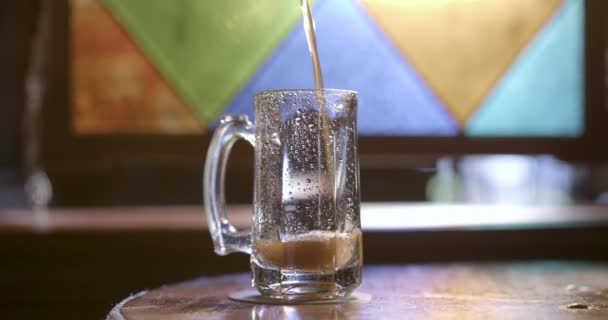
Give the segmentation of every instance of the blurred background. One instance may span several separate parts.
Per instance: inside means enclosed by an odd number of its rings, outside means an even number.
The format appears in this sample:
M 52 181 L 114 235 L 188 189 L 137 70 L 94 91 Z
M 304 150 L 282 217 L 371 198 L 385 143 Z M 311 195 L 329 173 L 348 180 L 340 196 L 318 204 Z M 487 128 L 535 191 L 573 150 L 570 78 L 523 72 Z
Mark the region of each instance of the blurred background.
M 206 147 L 221 114 L 243 113 L 253 119 L 253 95 L 267 89 L 313 87 L 313 74 L 297 1 L 257 0 L 253 6 L 249 1 L 31 0 L 0 3 L 0 271 L 0 304 L 10 313 L 36 317 L 42 314 L 67 318 L 99 317 L 127 294 L 173 281 L 226 272 L 247 271 L 247 256 L 214 257 L 203 221 L 201 177 Z M 362 200 L 372 206 L 363 206 L 363 220 L 374 226 L 366 239 L 367 263 L 560 258 L 607 259 L 608 185 L 608 113 L 606 4 L 598 0 L 483 0 L 316 0 L 313 4 L 320 58 L 327 87 L 356 90 L 359 94 L 358 121 Z M 226 194 L 237 216 L 249 217 L 253 183 L 253 152 L 249 146 L 238 143 L 229 164 Z M 373 219 L 379 202 L 401 212 L 397 228 Z M 401 255 L 391 255 L 381 248 L 397 239 L 405 239 Z

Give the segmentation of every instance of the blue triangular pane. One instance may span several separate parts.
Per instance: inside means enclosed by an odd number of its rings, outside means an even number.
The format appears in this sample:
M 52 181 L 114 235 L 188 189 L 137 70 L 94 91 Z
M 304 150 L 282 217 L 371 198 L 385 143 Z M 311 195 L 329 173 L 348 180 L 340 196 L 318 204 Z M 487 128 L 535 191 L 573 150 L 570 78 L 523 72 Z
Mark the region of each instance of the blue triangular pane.
M 577 136 L 582 134 L 584 121 L 584 6 L 582 0 L 568 0 L 526 49 L 522 53 L 514 64 L 470 121 L 466 130 L 467 135 L 480 136 Z
M 320 0 L 314 9 L 320 58 L 323 68 L 326 87 L 355 90 L 359 92 L 359 106 L 358 121 L 359 133 L 365 135 L 455 135 L 458 131 L 457 125 L 438 99 L 428 88 L 414 70 L 388 41 L 362 9 L 351 0 L 338 0 L 324 1 Z M 269 89 L 292 88 L 309 88 L 313 86 L 312 68 L 304 33 L 299 24 L 224 111 L 228 113 L 244 113 L 253 116 L 253 97 L 256 92 Z

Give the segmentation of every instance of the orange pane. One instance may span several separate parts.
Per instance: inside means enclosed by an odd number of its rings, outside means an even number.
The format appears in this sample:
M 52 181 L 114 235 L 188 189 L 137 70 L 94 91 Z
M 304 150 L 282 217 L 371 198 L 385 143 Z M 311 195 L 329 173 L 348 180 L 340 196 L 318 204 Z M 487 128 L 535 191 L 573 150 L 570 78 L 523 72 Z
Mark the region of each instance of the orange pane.
M 71 9 L 70 31 L 71 39 L 72 111 L 72 124 L 75 131 L 81 134 L 114 134 L 118 133 L 139 134 L 191 134 L 204 132 L 205 127 L 157 70 L 146 58 L 128 35 L 98 1 L 71 0 Z

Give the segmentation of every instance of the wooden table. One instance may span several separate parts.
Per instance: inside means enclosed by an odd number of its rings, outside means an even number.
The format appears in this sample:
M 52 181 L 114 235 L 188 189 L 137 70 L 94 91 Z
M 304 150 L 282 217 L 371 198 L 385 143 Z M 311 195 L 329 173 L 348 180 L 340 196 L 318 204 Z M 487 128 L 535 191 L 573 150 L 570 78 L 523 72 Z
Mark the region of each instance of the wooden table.
M 248 256 L 239 254 L 222 257 L 215 255 L 201 206 L 172 206 L 166 207 L 53 208 L 47 221 L 37 219 L 29 211 L 0 209 L 0 306 L 3 319 L 51 319 L 74 320 L 103 318 L 113 304 L 135 292 L 198 277 L 248 271 Z M 365 263 L 370 264 L 408 264 L 426 262 L 527 260 L 534 259 L 572 260 L 608 260 L 608 206 L 527 207 L 464 205 L 430 205 L 399 203 L 363 203 L 362 208 Z M 230 219 L 238 228 L 245 229 L 251 222 L 251 208 L 247 206 L 229 206 Z M 367 272 L 365 282 L 367 287 L 371 271 Z M 240 281 L 241 285 L 247 286 L 247 281 Z
M 133 296 L 118 304 L 108 316 L 108 320 L 127 319 L 131 320 L 146 319 L 377 319 L 602 319 L 608 319 L 608 263 L 542 261 L 534 262 L 369 266 L 364 270 L 364 283 L 359 290 L 372 295 L 372 301 L 364 303 L 286 306 L 268 305 L 257 305 L 234 302 L 225 297 L 232 292 L 248 288 L 249 274 L 241 274 L 201 278 L 163 287 Z

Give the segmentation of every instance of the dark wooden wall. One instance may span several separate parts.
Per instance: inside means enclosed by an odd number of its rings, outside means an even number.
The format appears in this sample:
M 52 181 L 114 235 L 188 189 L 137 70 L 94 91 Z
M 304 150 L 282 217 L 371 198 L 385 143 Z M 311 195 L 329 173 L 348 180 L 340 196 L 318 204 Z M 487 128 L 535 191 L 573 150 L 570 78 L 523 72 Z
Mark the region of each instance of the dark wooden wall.
M 0 167 L 18 167 L 21 157 L 22 116 L 24 93 L 24 73 L 28 62 L 31 37 L 34 28 L 33 13 L 36 9 L 36 2 L 32 0 L 0 2 L 0 124 Z
M 35 26 L 32 14 L 36 11 L 37 4 L 36 0 L 25 0 L 23 1 L 0 1 L 0 208 L 7 207 L 23 207 L 26 203 L 23 189 L 22 164 L 22 135 L 24 92 L 24 74 L 28 63 L 31 40 L 31 35 Z

